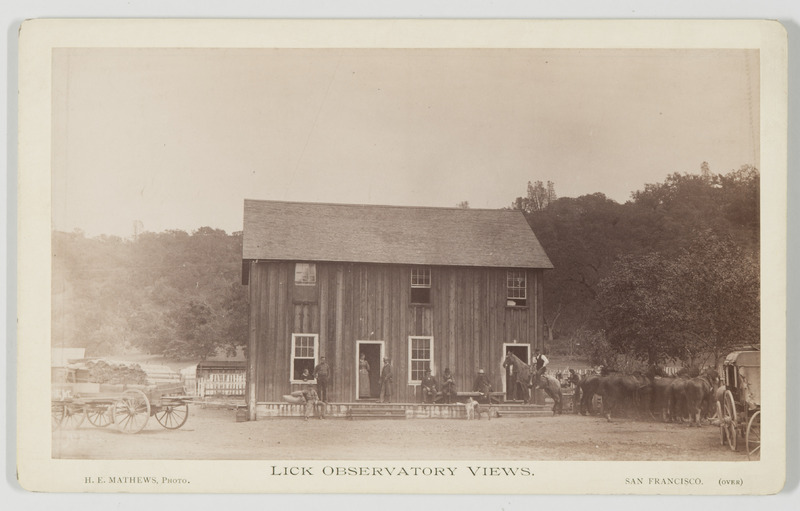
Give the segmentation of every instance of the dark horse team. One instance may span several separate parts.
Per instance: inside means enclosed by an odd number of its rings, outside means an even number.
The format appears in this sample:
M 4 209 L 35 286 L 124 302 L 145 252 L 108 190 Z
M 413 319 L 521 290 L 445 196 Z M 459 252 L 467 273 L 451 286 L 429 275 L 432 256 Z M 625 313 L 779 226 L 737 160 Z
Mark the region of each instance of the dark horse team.
M 681 370 L 674 376 L 668 376 L 659 367 L 653 366 L 646 373 L 636 372 L 632 374 L 613 373 L 605 375 L 588 374 L 581 377 L 571 370 L 569 381 L 575 385 L 574 403 L 576 412 L 584 415 L 593 413 L 593 399 L 595 395 L 602 397 L 602 414 L 610 421 L 612 416 L 627 412 L 639 416 L 643 415 L 667 421 L 683 422 L 688 419 L 690 425 L 700 425 L 701 418 L 713 416 L 715 408 L 716 396 L 719 385 L 719 376 L 716 370 L 709 368 L 702 371 Z

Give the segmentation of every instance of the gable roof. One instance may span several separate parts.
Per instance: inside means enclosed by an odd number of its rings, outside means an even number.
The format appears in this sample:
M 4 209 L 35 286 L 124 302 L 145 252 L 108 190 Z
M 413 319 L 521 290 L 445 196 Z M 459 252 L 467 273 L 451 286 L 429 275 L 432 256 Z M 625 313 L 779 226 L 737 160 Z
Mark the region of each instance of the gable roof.
M 493 267 L 552 268 L 552 264 L 521 211 L 472 209 L 305 203 L 252 200 L 246 199 L 244 203 L 243 259 L 312 261 Z

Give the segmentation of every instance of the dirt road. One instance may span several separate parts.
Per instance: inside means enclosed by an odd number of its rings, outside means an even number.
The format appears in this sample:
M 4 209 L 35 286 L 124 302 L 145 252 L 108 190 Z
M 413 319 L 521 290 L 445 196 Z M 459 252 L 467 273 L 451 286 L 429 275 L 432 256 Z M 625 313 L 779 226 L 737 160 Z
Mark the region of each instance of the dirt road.
M 482 459 L 533 460 L 660 460 L 747 461 L 744 451 L 733 452 L 719 444 L 719 428 L 708 425 L 698 429 L 682 425 L 619 419 L 609 423 L 600 418 L 567 415 L 551 417 L 485 419 L 472 421 L 436 419 L 351 421 L 343 419 L 309 420 L 286 418 L 236 423 L 233 410 L 202 408 L 193 404 L 188 422 L 180 430 L 164 430 L 152 417 L 143 431 L 134 435 L 122 434 L 112 426 L 101 429 L 93 427 L 86 421 L 76 430 L 56 430 L 53 434 L 53 456 L 57 458 L 95 459 L 291 459 L 461 460 Z

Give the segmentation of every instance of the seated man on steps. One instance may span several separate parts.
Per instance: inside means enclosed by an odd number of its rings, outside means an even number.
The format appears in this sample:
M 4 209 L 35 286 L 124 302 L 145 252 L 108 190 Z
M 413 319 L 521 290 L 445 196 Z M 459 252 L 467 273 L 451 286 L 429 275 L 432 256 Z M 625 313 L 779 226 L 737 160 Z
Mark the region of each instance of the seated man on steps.
M 482 394 L 481 399 L 485 401 L 486 403 L 490 403 L 490 394 L 492 391 L 492 386 L 490 382 L 488 377 L 483 369 L 479 369 L 473 387 L 473 392 L 479 392 Z
M 437 395 L 437 383 L 436 379 L 432 375 L 430 369 L 427 369 L 421 383 L 423 403 L 434 403 Z

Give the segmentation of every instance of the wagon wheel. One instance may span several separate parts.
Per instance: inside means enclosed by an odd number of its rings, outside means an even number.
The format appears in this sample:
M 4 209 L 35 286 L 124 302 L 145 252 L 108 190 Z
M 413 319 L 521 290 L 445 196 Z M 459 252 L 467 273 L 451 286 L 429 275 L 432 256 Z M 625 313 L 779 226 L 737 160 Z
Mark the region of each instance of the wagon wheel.
M 753 414 L 748 423 L 746 433 L 746 444 L 748 459 L 749 459 L 757 453 L 760 453 L 760 410 Z
M 720 444 L 724 446 L 726 442 L 726 437 L 727 427 L 724 422 L 722 412 L 722 408 L 718 400 L 716 403 L 716 413 L 718 420 L 719 424 L 720 438 Z
M 65 413 L 65 405 L 60 402 L 52 402 L 51 405 L 51 412 L 52 420 L 51 425 L 53 430 L 60 428 L 63 422 L 64 417 Z
M 177 429 L 184 425 L 188 418 L 189 412 L 187 403 L 161 406 L 154 414 L 157 421 L 166 429 Z
M 93 426 L 103 428 L 112 423 L 111 406 L 106 404 L 102 404 L 100 405 L 86 405 L 85 410 L 86 418 Z
M 119 400 L 114 403 L 112 413 L 113 421 L 123 433 L 132 434 L 137 433 L 145 427 L 150 415 L 150 404 L 148 398 L 141 390 L 136 389 L 132 389 L 124 392 Z
M 72 429 L 76 429 L 83 423 L 85 416 L 84 410 L 82 405 L 68 403 L 63 405 L 63 418 L 61 423 L 64 428 Z
M 736 451 L 737 447 L 737 416 L 735 404 L 732 393 L 727 390 L 724 394 L 723 416 L 722 423 L 726 429 L 727 442 L 731 449 L 731 450 Z

